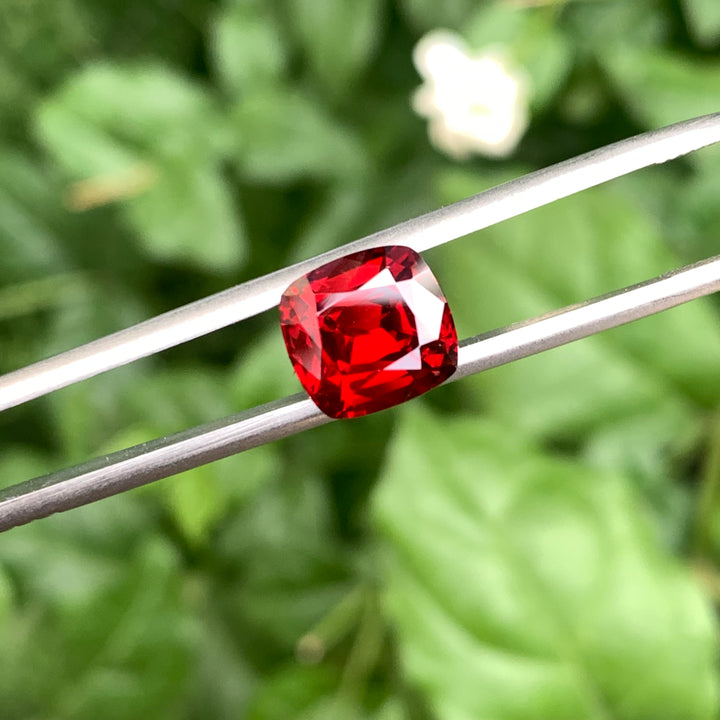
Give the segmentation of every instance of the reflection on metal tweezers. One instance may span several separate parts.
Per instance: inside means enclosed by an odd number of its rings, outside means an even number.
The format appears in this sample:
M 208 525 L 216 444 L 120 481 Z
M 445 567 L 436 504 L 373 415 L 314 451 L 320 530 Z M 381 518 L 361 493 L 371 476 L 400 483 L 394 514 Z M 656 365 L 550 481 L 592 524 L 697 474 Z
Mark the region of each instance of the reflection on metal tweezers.
M 720 112 L 633 137 L 531 174 L 318 256 L 169 312 L 122 331 L 0 377 L 0 411 L 248 318 L 276 305 L 284 288 L 295 278 L 324 263 L 355 251 L 382 245 L 406 245 L 420 252 L 647 166 L 662 163 L 720 141 Z M 170 436 L 136 446 L 63 471 L 15 485 L 0 493 L 0 531 L 97 500 L 331 421 L 302 393 Z M 720 289 L 720 255 L 638 285 L 546 315 L 461 342 L 458 370 L 449 382 L 516 360 L 661 311 Z

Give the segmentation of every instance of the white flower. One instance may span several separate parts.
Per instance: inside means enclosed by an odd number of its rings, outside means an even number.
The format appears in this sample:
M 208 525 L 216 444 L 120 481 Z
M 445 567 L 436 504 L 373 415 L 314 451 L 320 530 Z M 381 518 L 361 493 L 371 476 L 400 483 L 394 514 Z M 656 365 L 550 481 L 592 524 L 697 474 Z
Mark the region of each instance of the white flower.
M 456 158 L 465 158 L 474 153 L 498 157 L 509 155 L 516 147 L 528 125 L 528 95 L 525 75 L 511 65 L 500 49 L 488 48 L 472 54 L 460 37 L 448 31 L 438 30 L 425 35 L 415 47 L 413 55 L 415 66 L 425 82 L 414 94 L 413 107 L 417 113 L 429 119 L 429 137 L 437 148 Z

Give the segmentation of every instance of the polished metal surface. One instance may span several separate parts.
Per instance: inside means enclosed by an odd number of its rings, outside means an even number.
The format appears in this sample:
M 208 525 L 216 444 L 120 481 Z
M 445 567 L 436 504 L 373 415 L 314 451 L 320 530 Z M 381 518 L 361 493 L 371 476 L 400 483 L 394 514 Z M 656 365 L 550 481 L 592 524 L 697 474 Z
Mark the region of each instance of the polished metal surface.
M 305 394 L 298 394 L 224 419 L 99 458 L 67 470 L 25 482 L 0 493 L 0 531 L 110 496 L 200 465 L 331 422 Z M 458 369 L 449 382 L 544 351 L 676 306 L 720 289 L 720 255 L 638 285 L 534 319 L 464 341 L 460 348 Z
M 406 245 L 420 252 L 647 166 L 664 162 L 720 141 L 720 113 L 683 122 L 622 141 L 530 174 L 469 198 L 376 233 L 322 255 L 285 268 L 164 314 L 129 328 L 0 377 L 0 410 L 17 405 L 55 390 L 201 336 L 269 309 L 279 301 L 280 294 L 291 281 L 318 265 L 356 250 L 387 244 Z
M 472 338 L 461 345 L 458 370 L 451 380 L 455 380 L 523 358 L 662 311 L 720 290 L 720 256 L 716 256 L 656 278 L 583 303 L 499 330 Z
M 0 492 L 0 531 L 117 494 L 188 469 L 330 422 L 306 395 L 298 394 L 230 417 L 100 457 L 78 466 L 19 484 Z
M 49 359 L 0 377 L 0 410 L 15 405 L 210 332 L 273 307 L 287 283 L 317 265 L 361 248 L 397 243 L 422 251 L 649 165 L 663 162 L 720 141 L 720 113 L 678 124 L 617 143 L 526 176 L 444 208 L 377 233 L 323 255 L 283 269 Z M 0 531 L 110 496 L 232 454 L 252 448 L 330 422 L 303 393 L 220 420 L 92 460 L 81 465 L 13 486 L 0 493 Z M 720 289 L 720 255 L 641 284 L 534 319 L 472 338 L 461 343 L 458 369 L 450 382 L 676 306 Z

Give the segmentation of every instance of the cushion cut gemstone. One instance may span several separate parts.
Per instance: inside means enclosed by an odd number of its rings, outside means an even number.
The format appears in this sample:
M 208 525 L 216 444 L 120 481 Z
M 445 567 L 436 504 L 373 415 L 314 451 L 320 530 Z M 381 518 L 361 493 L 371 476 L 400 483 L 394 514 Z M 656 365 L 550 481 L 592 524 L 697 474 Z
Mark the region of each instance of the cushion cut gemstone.
M 446 380 L 457 368 L 457 335 L 450 309 L 434 276 L 422 258 L 412 248 L 391 246 L 354 253 L 320 267 L 295 281 L 284 292 L 279 306 L 283 336 L 294 369 L 307 393 L 324 413 L 334 418 L 356 417 L 388 408 L 425 392 Z

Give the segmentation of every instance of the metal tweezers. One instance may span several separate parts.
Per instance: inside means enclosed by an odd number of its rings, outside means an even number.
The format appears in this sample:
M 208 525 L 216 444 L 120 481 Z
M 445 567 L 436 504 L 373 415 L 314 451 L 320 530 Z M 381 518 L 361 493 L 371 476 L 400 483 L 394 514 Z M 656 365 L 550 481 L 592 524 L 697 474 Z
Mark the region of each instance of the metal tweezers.
M 527 175 L 461 201 L 381 231 L 331 251 L 171 311 L 121 331 L 0 377 L 0 411 L 246 319 L 275 306 L 288 284 L 315 267 L 355 251 L 383 245 L 404 245 L 420 252 L 642 168 L 671 160 L 720 141 L 720 112 L 630 138 Z M 0 531 L 117 494 L 153 481 L 331 422 L 303 392 L 209 423 L 103 456 L 77 466 L 11 486 L 0 493 Z M 535 318 L 465 340 L 460 344 L 458 368 L 448 383 L 661 311 L 720 290 L 720 255 L 636 285 Z

